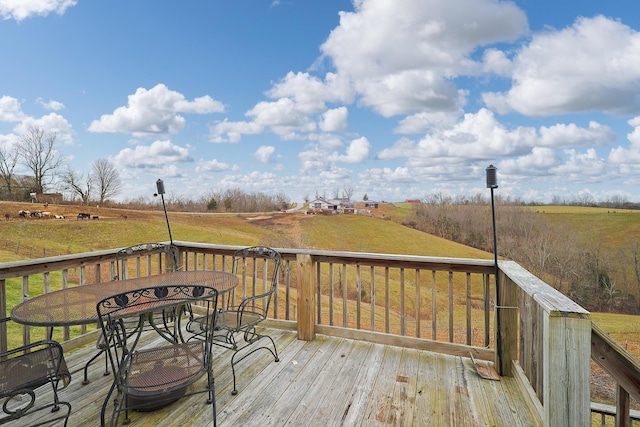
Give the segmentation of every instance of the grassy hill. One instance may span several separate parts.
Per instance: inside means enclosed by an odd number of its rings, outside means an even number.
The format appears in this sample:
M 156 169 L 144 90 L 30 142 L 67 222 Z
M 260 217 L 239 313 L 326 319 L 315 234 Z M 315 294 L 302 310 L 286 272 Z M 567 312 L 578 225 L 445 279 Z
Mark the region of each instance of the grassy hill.
M 458 257 L 491 258 L 491 254 L 405 227 L 395 221 L 381 218 L 390 218 L 390 214 L 398 215 L 391 204 L 370 217 L 357 215 L 305 215 L 301 213 L 278 213 L 269 215 L 185 213 L 169 213 L 172 239 L 197 242 L 239 245 L 263 244 L 278 247 L 294 247 L 349 251 Z M 22 258 L 72 253 L 127 246 L 137 243 L 170 240 L 163 211 L 138 211 L 104 208 L 50 205 L 47 209 L 53 214 L 66 215 L 64 220 L 53 219 L 21 218 L 16 216 L 20 209 L 33 209 L 34 205 L 1 202 L 0 212 L 11 213 L 10 221 L 0 221 L 0 261 L 15 259 L 16 247 L 31 248 L 31 257 L 23 252 Z M 76 220 L 78 212 L 88 212 L 99 220 Z

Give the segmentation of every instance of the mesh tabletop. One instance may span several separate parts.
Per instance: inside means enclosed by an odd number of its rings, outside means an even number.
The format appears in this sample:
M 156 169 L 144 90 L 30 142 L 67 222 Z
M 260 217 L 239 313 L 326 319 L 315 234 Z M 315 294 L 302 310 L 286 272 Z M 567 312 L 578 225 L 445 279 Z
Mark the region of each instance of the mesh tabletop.
M 183 271 L 123 280 L 73 287 L 48 293 L 23 302 L 12 309 L 11 316 L 12 320 L 22 324 L 36 326 L 60 326 L 77 325 L 94 323 L 98 321 L 96 306 L 99 301 L 110 296 L 120 293 L 153 286 L 192 285 L 210 286 L 222 293 L 230 290 L 238 284 L 238 278 L 230 273 L 219 271 L 201 271 Z

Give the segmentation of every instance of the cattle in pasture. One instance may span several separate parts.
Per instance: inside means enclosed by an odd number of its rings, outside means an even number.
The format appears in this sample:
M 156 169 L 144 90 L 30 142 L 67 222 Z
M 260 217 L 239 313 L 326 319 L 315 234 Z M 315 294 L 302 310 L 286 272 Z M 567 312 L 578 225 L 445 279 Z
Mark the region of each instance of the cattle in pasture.
M 123 220 L 127 220 L 128 218 L 128 216 L 123 214 L 120 215 Z
M 51 216 L 51 212 L 45 211 L 43 212 L 41 212 L 42 217 L 47 218 Z
M 40 211 L 33 211 L 35 212 L 31 212 L 30 216 L 36 218 L 42 218 L 43 216 L 42 212 Z
M 57 219 L 65 219 L 65 216 L 63 215 L 56 214 L 54 217 Z
M 92 216 L 93 221 L 94 220 L 98 220 L 99 218 L 99 216 L 95 215 L 96 216 Z
M 9 221 L 11 216 L 9 213 L 5 213 L 5 220 Z
M 89 213 L 78 213 L 77 218 L 78 220 L 91 219 L 91 214 Z
M 18 214 L 18 216 L 25 218 L 31 216 L 31 212 L 27 210 L 20 210 Z

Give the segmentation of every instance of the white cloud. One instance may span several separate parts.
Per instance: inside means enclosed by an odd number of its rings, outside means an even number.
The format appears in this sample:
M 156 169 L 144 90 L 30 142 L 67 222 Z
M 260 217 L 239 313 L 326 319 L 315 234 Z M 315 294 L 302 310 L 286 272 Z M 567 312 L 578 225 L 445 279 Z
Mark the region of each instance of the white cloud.
M 600 146 L 612 144 L 616 139 L 616 134 L 612 129 L 595 121 L 591 121 L 588 128 L 582 128 L 572 123 L 568 124 L 559 124 L 549 127 L 540 127 L 540 139 L 537 145 L 551 147 L 588 146 Z
M 264 131 L 264 126 L 254 122 L 247 122 L 243 121 L 239 122 L 229 122 L 226 118 L 223 121 L 216 124 L 211 128 L 210 139 L 211 142 L 219 143 L 226 142 L 236 143 L 240 142 L 242 135 L 248 135 L 259 134 Z
M 574 112 L 603 111 L 615 114 L 625 114 L 640 111 L 637 99 L 640 93 L 637 82 L 640 78 L 640 34 L 619 21 L 599 16 L 592 18 L 580 18 L 570 27 L 558 31 L 550 30 L 536 34 L 531 41 L 514 59 L 513 87 L 505 93 L 487 93 L 483 95 L 484 102 L 490 107 L 502 112 L 514 111 L 531 116 L 547 116 Z
M 410 114 L 423 111 L 455 110 L 464 104 L 464 92 L 460 92 L 451 81 L 450 77 L 481 72 L 481 65 L 470 58 L 479 46 L 502 41 L 514 40 L 528 31 L 527 19 L 523 12 L 511 3 L 480 0 L 453 3 L 435 0 L 362 0 L 354 2 L 355 12 L 340 12 L 340 25 L 334 29 L 321 47 L 324 57 L 330 59 L 336 68 L 340 80 L 353 82 L 354 88 L 360 96 L 360 102 L 386 117 L 398 114 Z
M 136 136 L 153 136 L 158 134 L 179 133 L 185 125 L 185 118 L 178 113 L 206 114 L 224 111 L 224 105 L 208 96 L 196 98 L 192 101 L 187 101 L 181 93 L 169 90 L 165 85 L 159 84 L 149 90 L 139 87 L 133 95 L 129 95 L 127 107 L 118 107 L 111 115 L 102 115 L 100 119 L 92 122 L 89 127 L 90 132 L 115 132 L 130 133 Z
M 335 73 L 327 73 L 324 81 L 307 73 L 298 72 L 298 73 L 289 72 L 283 79 L 275 84 L 267 93 L 268 96 L 275 99 L 282 98 L 289 98 L 294 101 L 298 110 L 307 114 L 312 114 L 320 112 L 326 109 L 325 102 L 334 102 L 341 101 L 347 103 L 353 102 L 353 90 L 348 81 L 340 78 Z
M 71 124 L 62 116 L 56 113 L 51 113 L 40 118 L 26 117 L 15 127 L 14 131 L 19 134 L 24 134 L 34 127 L 40 127 L 48 132 L 57 134 L 57 140 L 66 144 L 71 144 L 73 141 L 73 130 Z
M 197 163 L 199 164 L 195 167 L 196 172 L 220 172 L 229 170 L 231 168 L 226 163 L 220 162 L 215 159 L 207 161 L 201 161 Z
M 293 139 L 298 137 L 296 132 L 313 132 L 316 128 L 316 124 L 310 118 L 306 112 L 300 109 L 298 104 L 289 98 L 281 98 L 274 102 L 263 101 L 255 105 L 251 110 L 247 112 L 247 116 L 252 117 L 256 124 L 264 126 L 269 126 L 272 131 L 284 139 Z
M 342 131 L 347 129 L 347 124 L 348 112 L 347 108 L 343 106 L 338 108 L 327 110 L 323 115 L 322 121 L 319 126 L 322 131 L 327 132 L 333 132 Z
M 6 95 L 1 97 L 0 98 L 0 122 L 16 122 L 21 120 L 25 118 L 25 115 L 22 110 L 20 102 L 15 98 Z
M 32 16 L 46 16 L 51 13 L 56 13 L 60 15 L 64 14 L 67 8 L 77 5 L 77 0 L 0 0 L 0 15 L 5 20 L 13 19 L 17 21 L 21 21 Z
M 531 176 L 548 175 L 550 168 L 559 165 L 562 160 L 558 157 L 553 149 L 542 147 L 533 147 L 531 153 L 514 159 L 509 159 L 502 161 L 498 164 L 498 168 L 501 174 L 505 174 L 525 176 Z
M 328 159 L 333 162 L 354 163 L 360 163 L 366 160 L 370 155 L 372 147 L 366 137 L 361 137 L 352 141 L 351 141 L 346 150 L 346 154 L 342 155 L 334 152 Z
M 269 163 L 273 154 L 275 151 L 275 147 L 271 146 L 260 146 L 253 155 L 261 162 L 264 163 Z
M 46 101 L 42 98 L 38 98 L 36 101 L 37 103 L 47 110 L 58 111 L 65 108 L 64 104 L 60 102 L 52 100 Z
M 114 163 L 123 166 L 133 168 L 161 168 L 171 163 L 183 163 L 192 161 L 188 149 L 173 144 L 168 140 L 157 140 L 148 146 L 144 145 L 137 145 L 134 149 L 126 148 L 120 151 L 114 158 Z

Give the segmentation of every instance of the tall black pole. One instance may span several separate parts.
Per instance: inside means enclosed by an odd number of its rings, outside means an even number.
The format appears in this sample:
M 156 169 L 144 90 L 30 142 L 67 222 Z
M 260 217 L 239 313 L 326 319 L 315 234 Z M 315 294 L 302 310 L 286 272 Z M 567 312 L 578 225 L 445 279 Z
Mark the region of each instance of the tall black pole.
M 170 224 L 167 212 L 164 196 L 165 191 L 163 182 L 160 178 L 156 181 L 157 191 L 157 195 L 158 193 L 161 197 L 162 202 L 166 221 L 167 226 L 171 245 L 173 245 L 172 235 L 171 233 Z
M 502 374 L 502 342 L 501 317 L 499 275 L 497 242 L 496 219 L 495 212 L 494 189 L 498 188 L 497 181 L 497 169 L 491 164 L 486 170 L 486 177 L 487 187 L 490 188 L 491 196 L 492 228 L 493 226 L 493 249 L 494 253 L 496 300 L 496 340 L 498 364 L 499 373 Z

